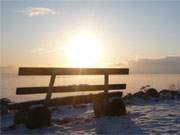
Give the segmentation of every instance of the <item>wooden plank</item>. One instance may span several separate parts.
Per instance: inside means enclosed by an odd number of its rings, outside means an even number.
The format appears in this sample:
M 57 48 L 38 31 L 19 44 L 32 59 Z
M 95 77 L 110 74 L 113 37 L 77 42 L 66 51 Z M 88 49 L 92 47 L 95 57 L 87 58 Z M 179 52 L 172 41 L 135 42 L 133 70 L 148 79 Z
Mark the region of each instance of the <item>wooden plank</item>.
M 108 88 L 109 78 L 108 74 L 105 74 L 104 77 L 104 83 L 105 87 L 104 92 L 106 95 L 108 92 Z
M 125 68 L 43 68 L 37 67 L 39 68 L 35 67 L 22 67 L 20 68 L 19 69 L 19 75 L 52 75 L 54 73 L 57 75 L 96 75 L 113 74 L 123 74 L 121 75 L 129 74 L 129 69 Z
M 80 103 L 89 103 L 93 101 L 91 97 L 91 95 L 79 95 L 77 96 L 61 97 L 55 98 L 50 100 L 49 105 L 50 106 L 62 105 L 66 105 L 73 104 L 75 97 L 78 101 L 79 100 Z M 11 110 L 25 109 L 29 107 L 30 106 L 40 104 L 44 104 L 44 99 L 40 99 L 42 100 L 36 100 L 28 101 L 17 103 L 13 103 L 8 105 L 8 108 Z
M 71 92 L 77 92 L 84 91 L 82 92 L 91 91 L 98 91 L 103 90 L 105 89 L 105 85 L 73 85 L 71 86 L 57 86 L 53 87 L 53 93 Z M 42 94 L 47 92 L 48 88 L 49 87 L 20 87 L 22 88 L 17 88 L 16 93 L 17 95 L 30 94 Z M 126 88 L 126 84 L 110 84 L 109 86 L 108 84 L 108 89 L 111 90 L 127 89 Z
M 98 99 L 97 98 L 101 97 L 101 99 L 104 93 L 103 91 L 103 93 L 93 94 L 84 95 L 80 95 L 65 97 L 60 97 L 51 99 L 49 103 L 49 106 L 67 105 L 71 105 L 78 104 L 87 103 L 96 102 L 94 101 Z M 24 109 L 28 108 L 28 107 L 33 105 L 42 104 L 44 103 L 44 99 L 40 99 L 42 100 L 36 100 L 28 101 L 17 103 L 12 103 L 8 105 L 8 108 L 11 110 L 15 110 Z M 113 95 L 114 92 L 111 92 L 107 94 Z M 119 95 L 122 96 L 122 92 L 119 92 Z
M 47 94 L 45 100 L 45 105 L 48 106 L 48 104 L 52 95 L 53 89 L 54 84 L 56 76 L 54 73 L 52 76 L 51 74 L 51 76 L 48 89 L 47 90 Z
M 104 83 L 105 87 L 104 92 L 105 96 L 104 97 L 104 102 L 106 105 L 104 106 L 107 106 L 108 100 L 108 89 L 109 91 L 108 86 L 109 82 L 109 78 L 108 74 L 105 74 L 104 77 Z M 106 107 L 106 109 L 107 109 L 107 108 Z

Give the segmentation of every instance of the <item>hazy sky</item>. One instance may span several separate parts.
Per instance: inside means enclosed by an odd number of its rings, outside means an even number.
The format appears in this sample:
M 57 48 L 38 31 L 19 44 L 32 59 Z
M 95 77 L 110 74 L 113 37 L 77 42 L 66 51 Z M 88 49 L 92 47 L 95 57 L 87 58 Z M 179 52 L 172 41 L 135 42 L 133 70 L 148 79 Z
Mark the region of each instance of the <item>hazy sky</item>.
M 130 60 L 145 58 L 160 58 L 168 56 L 180 56 L 180 1 L 168 2 L 158 2 L 152 1 L 142 2 L 138 1 L 130 2 L 117 1 L 111 2 L 112 1 L 100 2 L 95 1 L 93 2 L 68 2 L 40 0 L 41 1 L 17 1 L 13 0 L 5 1 L 1 1 L 1 21 L 2 31 L 1 29 L 2 37 L 2 61 L 1 65 L 44 66 L 71 66 L 67 61 L 66 55 L 63 49 L 64 43 L 69 37 L 74 36 L 83 31 L 84 32 L 89 33 L 99 39 L 102 43 L 101 62 L 103 64 L 127 62 L 125 61 Z

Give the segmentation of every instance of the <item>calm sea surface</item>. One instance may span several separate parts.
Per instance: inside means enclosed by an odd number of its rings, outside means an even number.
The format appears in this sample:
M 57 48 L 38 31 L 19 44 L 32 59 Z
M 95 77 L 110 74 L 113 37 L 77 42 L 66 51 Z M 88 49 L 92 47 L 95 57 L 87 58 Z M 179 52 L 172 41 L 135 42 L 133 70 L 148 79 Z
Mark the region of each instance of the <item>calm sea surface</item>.
M 111 84 L 116 83 L 125 83 L 127 84 L 127 88 L 128 89 L 124 90 L 124 94 L 131 92 L 132 93 L 138 91 L 142 86 L 146 85 L 150 85 L 155 88 L 159 90 L 169 88 L 173 83 L 178 90 L 180 86 L 180 74 L 140 74 L 135 74 L 137 75 L 114 76 L 110 76 L 110 82 Z M 5 75 L 1 75 L 0 88 L 1 93 L 1 97 L 5 97 L 17 102 L 35 99 L 41 99 L 45 97 L 45 94 L 31 95 L 16 95 L 16 87 L 20 87 L 25 86 L 23 87 L 34 86 L 48 86 L 49 81 L 50 77 L 40 76 L 22 76 L 24 77 L 11 74 L 3 74 Z M 102 76 L 58 76 L 56 80 L 55 85 L 64 85 L 83 84 L 103 84 L 104 82 L 104 77 Z M 59 94 L 53 94 L 53 97 L 66 96 L 74 94 L 75 93 L 63 93 Z M 86 94 L 85 92 L 81 92 L 80 94 Z

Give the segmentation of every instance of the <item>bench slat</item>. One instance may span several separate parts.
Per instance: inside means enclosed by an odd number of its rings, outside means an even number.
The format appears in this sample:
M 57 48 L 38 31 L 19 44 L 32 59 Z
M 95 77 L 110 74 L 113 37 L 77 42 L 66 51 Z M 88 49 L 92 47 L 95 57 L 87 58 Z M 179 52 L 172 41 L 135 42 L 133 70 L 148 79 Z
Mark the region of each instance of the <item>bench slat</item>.
M 82 92 L 89 91 L 98 91 L 106 89 L 104 85 L 73 85 L 71 86 L 55 86 L 53 89 L 53 93 L 71 92 L 77 92 L 84 91 Z M 38 94 L 47 93 L 48 87 L 20 87 L 22 88 L 17 88 L 16 93 L 17 95 L 32 94 Z M 110 84 L 109 86 L 108 84 L 108 89 L 111 90 L 127 89 L 126 88 L 126 84 Z
M 120 74 L 124 75 L 129 74 L 129 69 L 127 68 L 43 68 L 37 67 L 39 68 L 35 67 L 22 67 L 20 68 L 19 69 L 19 75 L 52 75 L 54 73 L 57 75 L 100 75 L 109 74 L 113 74 L 115 75 Z
M 79 95 L 63 97 L 52 98 L 50 101 L 49 106 L 54 106 L 65 105 L 80 104 L 84 104 L 91 103 L 96 101 L 98 97 L 102 97 L 104 93 L 100 92 L 100 93 L 84 95 Z M 16 103 L 12 103 L 8 104 L 8 109 L 13 110 L 21 110 L 27 108 L 28 108 L 33 105 L 42 104 L 44 103 L 44 100 L 42 99 L 40 100 L 36 100 L 21 102 Z M 116 96 L 117 94 L 117 92 L 111 92 L 107 94 L 111 95 L 110 96 L 115 94 Z M 118 92 L 118 95 L 121 97 L 122 96 L 122 92 Z

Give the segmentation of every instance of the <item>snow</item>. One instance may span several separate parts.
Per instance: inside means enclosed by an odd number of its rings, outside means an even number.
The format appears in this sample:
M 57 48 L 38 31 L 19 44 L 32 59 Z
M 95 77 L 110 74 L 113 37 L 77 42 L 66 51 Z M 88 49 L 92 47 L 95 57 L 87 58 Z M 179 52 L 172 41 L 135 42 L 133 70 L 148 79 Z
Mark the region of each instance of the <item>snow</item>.
M 64 106 L 52 108 L 53 112 L 53 117 L 51 126 L 47 128 L 37 129 L 31 130 L 26 128 L 22 125 L 18 126 L 15 130 L 6 129 L 4 128 L 12 124 L 13 116 L 13 112 L 6 115 L 1 118 L 2 134 L 61 134 L 118 134 L 122 135 L 127 134 L 180 134 L 180 100 L 162 100 L 158 101 L 154 100 L 146 102 L 141 100 L 137 100 L 132 104 L 127 105 L 128 115 L 119 117 L 109 117 L 95 118 L 93 111 L 93 104 L 88 104 L 75 107 L 69 106 Z

